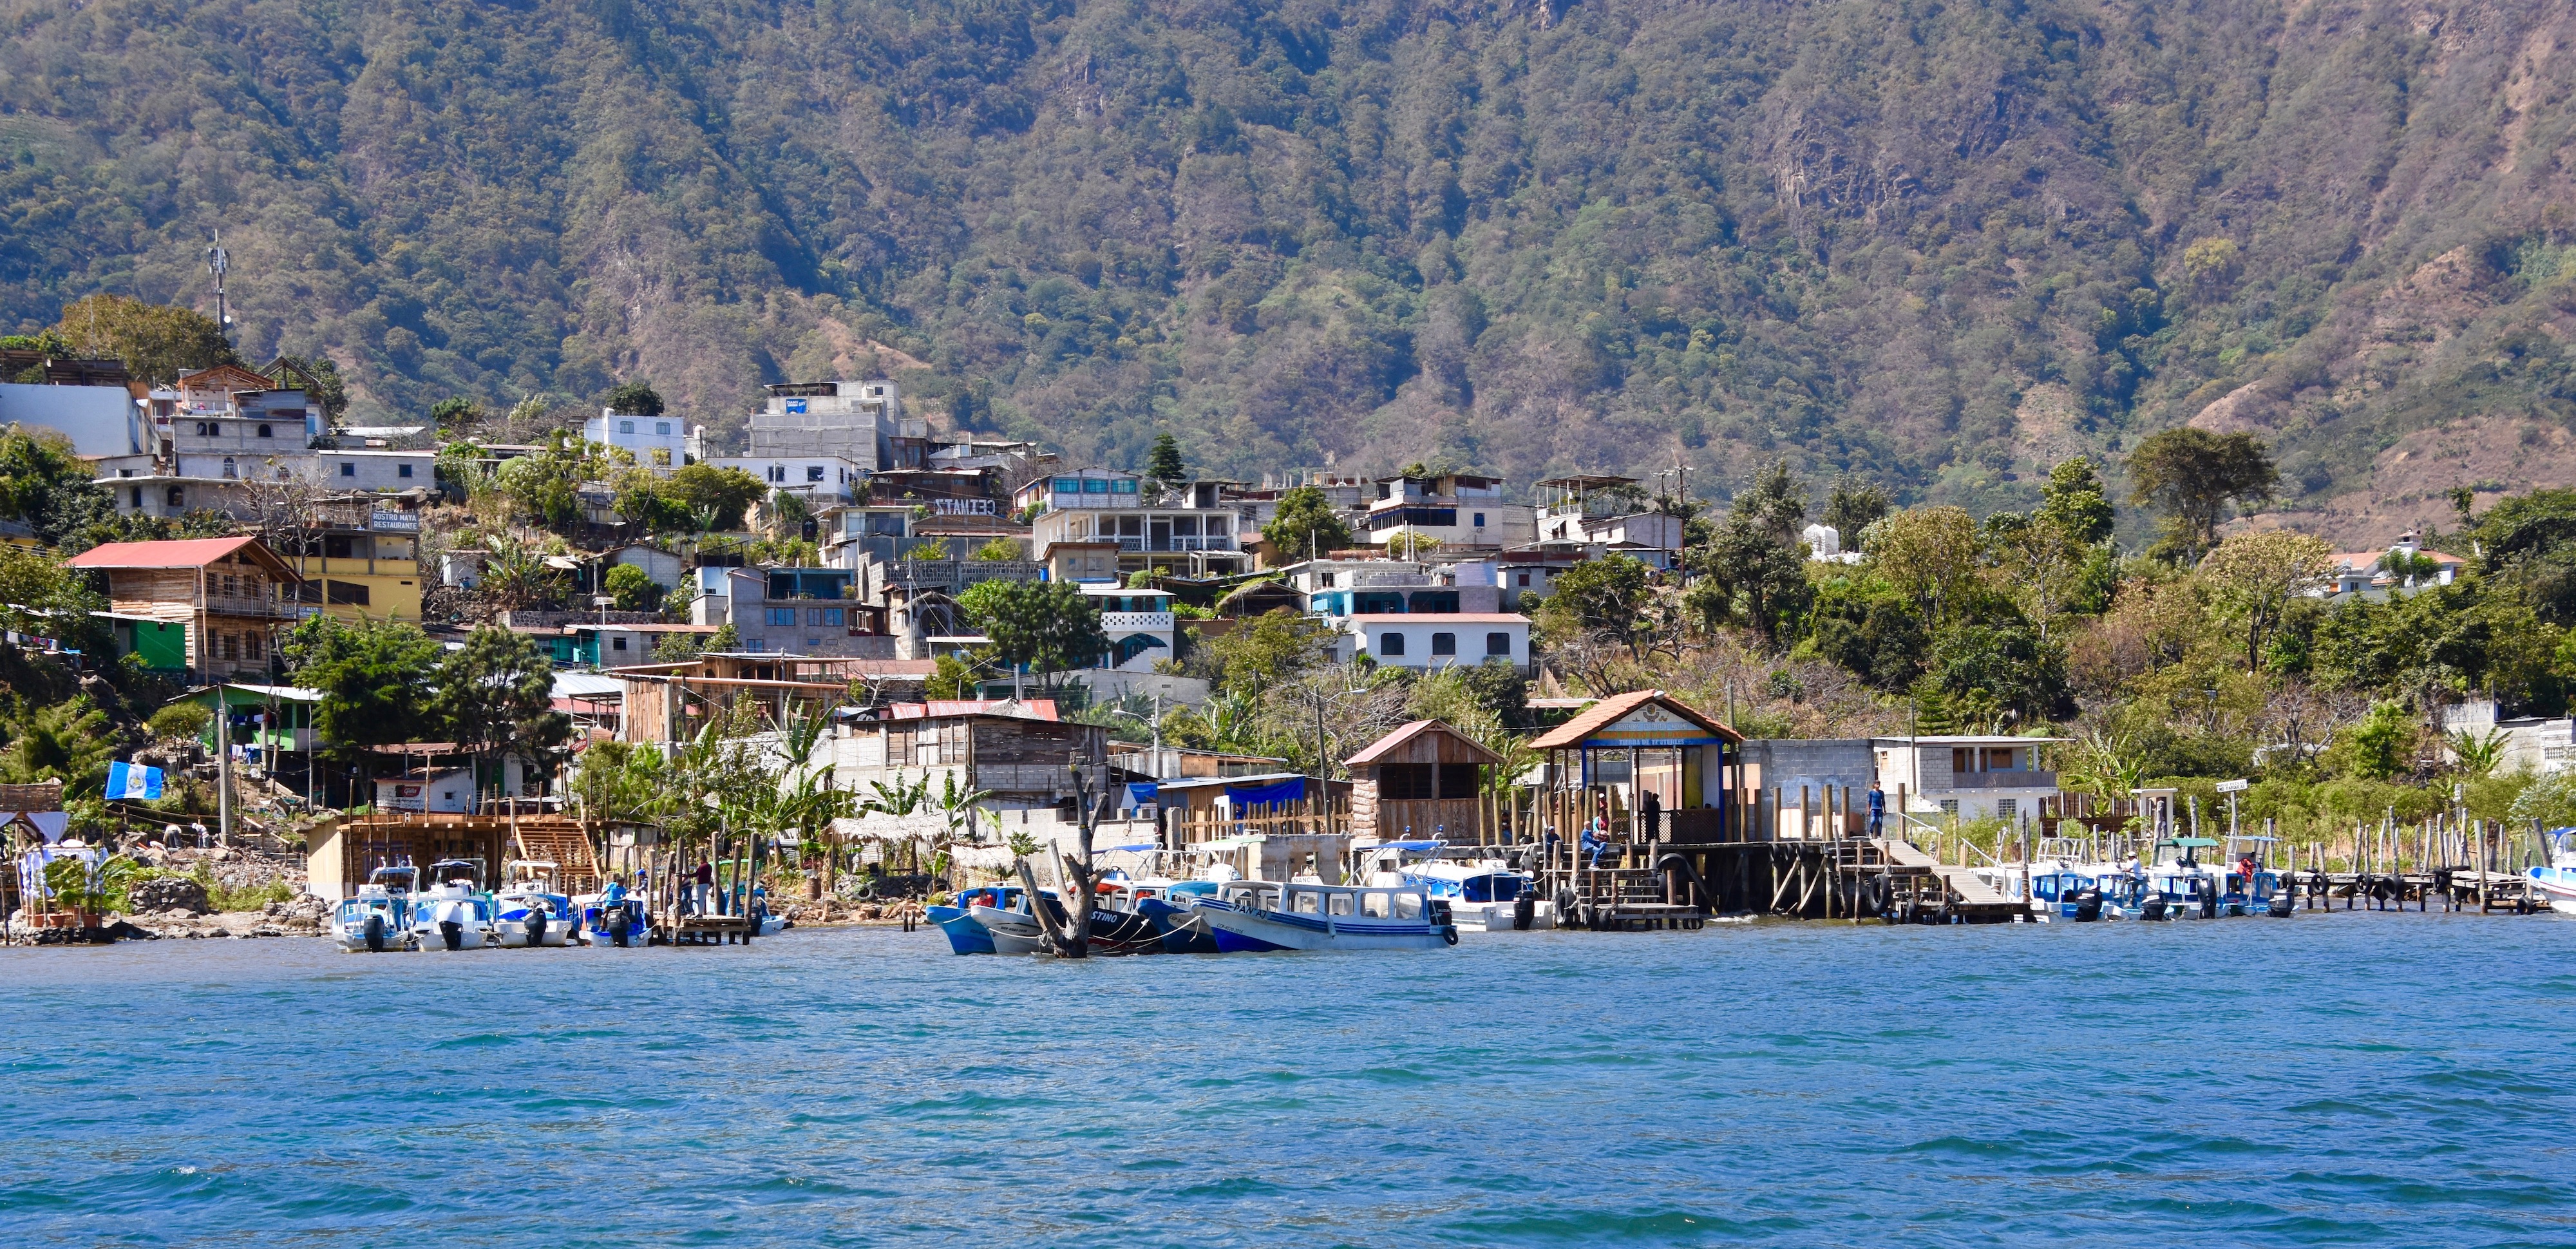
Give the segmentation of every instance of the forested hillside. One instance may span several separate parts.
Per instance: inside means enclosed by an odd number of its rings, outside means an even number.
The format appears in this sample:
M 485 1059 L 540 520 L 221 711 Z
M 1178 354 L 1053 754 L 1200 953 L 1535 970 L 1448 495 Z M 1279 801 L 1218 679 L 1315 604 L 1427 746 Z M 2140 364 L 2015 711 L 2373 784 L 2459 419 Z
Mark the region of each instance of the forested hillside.
M 44 326 L 72 299 L 101 289 L 210 307 L 199 251 L 222 228 L 245 352 L 328 353 L 351 379 L 356 414 L 421 413 L 449 394 L 591 402 L 616 381 L 647 377 L 683 410 L 729 431 L 760 382 L 885 367 L 909 378 L 943 417 L 1129 463 L 1168 425 L 1199 466 L 1242 474 L 1299 465 L 1383 466 L 1432 455 L 1512 474 L 1691 462 L 1729 483 L 1776 455 L 1817 476 L 1848 466 L 1917 499 L 2024 504 L 2051 463 L 2184 422 L 2263 436 L 2310 523 L 2355 540 L 2450 511 L 2442 490 L 2576 481 L 2576 194 L 2568 165 L 2576 12 L 2552 0 L 2426 3 L 2044 0 L 2028 3 L 1312 0 L 837 0 L 806 6 L 746 0 L 212 0 L 6 0 L 0 96 L 0 328 Z

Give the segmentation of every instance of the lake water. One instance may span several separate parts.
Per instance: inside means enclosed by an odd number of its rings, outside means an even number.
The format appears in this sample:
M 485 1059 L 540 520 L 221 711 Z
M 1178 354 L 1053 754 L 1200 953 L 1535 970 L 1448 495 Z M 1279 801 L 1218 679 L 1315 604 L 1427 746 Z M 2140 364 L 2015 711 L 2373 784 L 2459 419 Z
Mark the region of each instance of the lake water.
M 0 950 L 1 1241 L 16 1244 L 390 1245 L 731 1244 L 2061 1244 L 2070 1242 L 2576 1244 L 2576 919 L 2338 913 L 2277 920 L 1930 929 L 1775 923 L 1671 935 L 1470 934 L 1460 948 L 1427 953 L 1136 958 L 1071 964 L 950 955 L 936 932 L 812 931 L 742 948 L 348 956 L 313 940 L 167 941 L 93 950 Z

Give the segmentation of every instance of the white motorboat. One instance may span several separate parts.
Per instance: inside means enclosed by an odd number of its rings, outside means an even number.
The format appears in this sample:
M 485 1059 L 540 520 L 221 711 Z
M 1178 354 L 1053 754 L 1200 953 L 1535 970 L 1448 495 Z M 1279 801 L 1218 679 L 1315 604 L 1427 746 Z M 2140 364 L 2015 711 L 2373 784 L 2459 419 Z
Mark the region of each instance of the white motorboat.
M 427 871 L 432 883 L 412 899 L 410 928 L 413 948 L 422 951 L 450 951 L 478 949 L 498 943 L 493 897 L 477 889 L 473 864 L 458 859 L 433 864 Z
M 1279 886 L 1279 900 L 1270 908 L 1240 905 L 1221 897 L 1193 899 L 1191 914 L 1205 924 L 1223 952 L 1356 949 L 1428 949 L 1457 944 L 1458 928 L 1451 922 L 1447 905 L 1432 898 L 1421 886 L 1337 885 L 1292 881 Z
M 408 865 L 376 868 L 355 897 L 342 900 L 335 909 L 334 934 L 344 952 L 380 952 L 405 948 L 409 939 L 410 907 L 417 871 Z
M 2533 897 L 2543 901 L 2555 912 L 2562 914 L 2576 914 L 2576 827 L 2559 827 L 2548 832 L 2550 863 L 2546 866 L 2534 866 L 2526 869 Z
M 1447 904 L 1453 922 L 1460 931 L 1501 932 L 1555 928 L 1557 920 L 1553 901 L 1539 896 L 1534 876 L 1493 857 L 1451 858 L 1450 854 L 1476 854 L 1474 847 L 1450 847 L 1438 840 L 1391 841 L 1358 849 L 1362 867 L 1355 875 L 1373 885 L 1422 888 L 1430 898 Z
M 991 937 L 995 953 L 1005 955 L 1040 953 L 1050 947 L 1034 913 L 1030 912 L 1026 892 L 1020 891 L 1015 909 L 1004 910 L 985 905 L 972 905 L 967 912 Z
M 648 900 L 642 893 L 630 893 L 622 881 L 612 880 L 602 893 L 571 899 L 581 943 L 595 947 L 633 948 L 648 945 L 652 939 Z
M 575 926 L 571 898 L 557 891 L 553 882 L 558 865 L 540 861 L 513 861 L 509 866 L 514 882 L 494 895 L 495 929 L 499 945 L 504 948 L 563 947 L 571 943 Z

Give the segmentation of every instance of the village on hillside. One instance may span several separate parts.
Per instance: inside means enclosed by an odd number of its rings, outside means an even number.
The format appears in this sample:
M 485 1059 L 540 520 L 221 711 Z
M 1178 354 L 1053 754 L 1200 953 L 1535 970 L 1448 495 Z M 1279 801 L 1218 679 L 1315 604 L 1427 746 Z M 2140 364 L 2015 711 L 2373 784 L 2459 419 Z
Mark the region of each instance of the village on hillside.
M 1038 444 L 941 433 L 885 377 L 769 385 L 741 454 L 639 382 L 591 413 L 439 407 L 428 422 L 354 427 L 335 420 L 323 368 L 292 359 L 133 379 L 121 362 L 11 348 L 0 367 L 16 517 L 6 522 L 13 725 L 4 780 L 17 869 L 1 883 L 13 934 L 90 925 L 109 912 L 131 933 L 317 931 L 389 873 L 455 867 L 483 890 L 540 871 L 547 887 L 595 902 L 612 886 L 655 899 L 645 939 L 749 937 L 764 922 L 913 915 L 1032 865 L 1048 886 L 1210 869 L 1234 879 L 1355 881 L 1418 860 L 1463 859 L 1519 876 L 1520 923 L 1693 928 L 1713 916 L 2021 919 L 2056 902 L 2031 864 L 2243 864 L 2206 882 L 2209 903 L 2274 895 L 2532 905 L 2506 878 L 2549 853 L 2576 640 L 2560 645 L 2573 502 L 2550 491 L 2378 551 L 2227 523 L 2273 474 L 2248 437 L 2177 431 L 2129 465 L 2137 498 L 2167 519 L 2158 549 L 2124 556 L 2111 539 L 2113 504 L 2095 466 L 2061 464 L 2030 514 L 1894 507 L 1881 487 L 1844 477 L 1820 513 L 1785 464 L 1728 489 L 1720 513 L 1686 461 L 1649 480 L 1604 473 L 1512 482 L 1445 464 L 1284 471 L 1257 483 L 1195 477 L 1167 435 L 1139 468 L 1065 462 Z

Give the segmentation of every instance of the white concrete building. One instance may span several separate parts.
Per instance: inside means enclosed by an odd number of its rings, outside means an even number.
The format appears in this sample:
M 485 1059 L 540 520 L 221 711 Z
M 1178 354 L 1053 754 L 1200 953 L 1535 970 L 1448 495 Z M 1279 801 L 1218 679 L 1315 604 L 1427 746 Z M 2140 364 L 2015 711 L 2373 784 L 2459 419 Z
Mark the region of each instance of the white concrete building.
M 584 423 L 584 440 L 621 449 L 633 455 L 638 464 L 662 474 L 703 459 L 703 426 L 691 424 L 673 414 L 653 415 L 619 414 L 604 406 L 599 416 Z
M 1220 482 L 1189 482 L 1158 495 L 1149 504 L 1144 482 L 1138 474 L 1094 468 L 1043 477 L 1022 488 L 1012 499 L 1015 510 L 1036 504 L 1044 508 L 1031 524 L 1032 554 L 1043 562 L 1054 543 L 1116 542 L 1122 572 L 1157 567 L 1184 569 L 1202 575 L 1231 574 L 1247 564 L 1238 542 L 1248 526 L 1241 508 L 1223 500 Z
M 1504 502 L 1504 478 L 1456 473 L 1427 478 L 1389 477 L 1373 482 L 1375 497 L 1368 501 L 1360 526 L 1368 542 L 1383 546 L 1407 534 L 1438 541 L 1444 548 L 1499 548 L 1528 541 L 1534 530 L 1529 508 Z
M 1112 583 L 1079 583 L 1079 590 L 1100 612 L 1102 626 L 1110 641 L 1110 650 L 1099 666 L 1125 672 L 1151 672 L 1155 660 L 1174 658 L 1175 615 L 1171 609 L 1172 594 L 1159 590 L 1125 588 Z
M 874 469 L 897 467 L 896 440 L 926 438 L 928 424 L 904 417 L 899 387 L 890 380 L 771 384 L 764 409 L 751 415 L 747 427 L 749 456 L 781 459 L 836 457 Z
M 839 455 L 757 455 L 714 457 L 706 462 L 721 468 L 734 468 L 745 472 L 773 489 L 804 495 L 812 506 L 855 500 L 862 494 L 872 467 Z
M 1879 780 L 1891 812 L 1898 810 L 1899 792 L 1903 791 L 1904 810 L 1919 818 L 2001 819 L 2037 819 L 2041 800 L 2058 794 L 2058 774 L 2040 769 L 2039 748 L 2072 739 L 1986 735 L 1929 736 L 1878 738 L 1871 741 Z
M 1511 613 L 1407 613 L 1401 614 L 1353 614 L 1338 621 L 1345 635 L 1337 657 L 1347 660 L 1365 653 L 1381 664 L 1429 671 L 1460 665 L 1473 666 L 1490 661 L 1507 663 L 1526 672 L 1530 663 L 1528 618 Z

